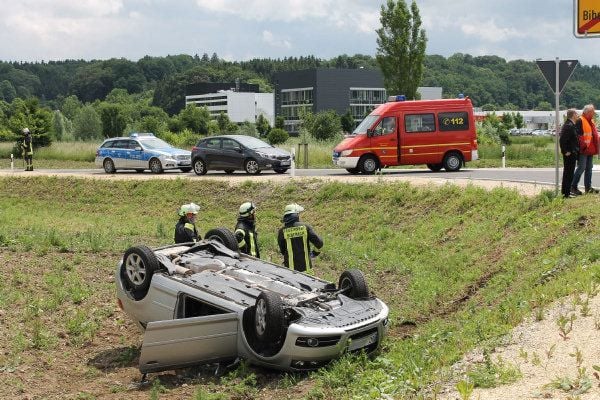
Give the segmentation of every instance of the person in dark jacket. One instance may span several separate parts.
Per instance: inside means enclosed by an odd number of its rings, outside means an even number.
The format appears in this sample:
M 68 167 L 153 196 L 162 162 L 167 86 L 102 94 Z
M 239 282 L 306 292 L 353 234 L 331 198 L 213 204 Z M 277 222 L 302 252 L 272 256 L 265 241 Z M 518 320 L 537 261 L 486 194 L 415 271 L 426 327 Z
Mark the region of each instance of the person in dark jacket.
M 579 142 L 576 127 L 576 123 L 578 119 L 578 115 L 576 109 L 569 109 L 566 114 L 567 118 L 561 129 L 560 136 L 560 146 L 563 159 L 563 167 L 562 186 L 561 191 L 564 198 L 574 197 L 575 194 L 571 194 L 571 186 L 573 179 L 576 164 L 578 159 L 579 151 Z
M 26 164 L 26 168 L 25 171 L 33 171 L 32 158 L 33 160 L 33 152 L 32 137 L 29 129 L 25 127 L 22 131 L 23 135 L 23 140 L 20 145 L 23 153 L 24 160 Z
M 284 226 L 279 229 L 278 236 L 278 244 L 281 252 L 284 258 L 283 262 L 286 267 L 302 272 L 312 272 L 312 267 L 311 258 L 318 256 L 323 245 L 323 241 L 314 231 L 310 226 L 299 221 L 299 213 L 305 210 L 303 207 L 297 204 L 290 204 L 285 207 L 282 221 Z M 311 243 L 315 249 L 311 251 Z
M 244 202 L 239 209 L 238 219 L 234 233 L 238 242 L 240 252 L 244 253 L 257 258 L 260 258 L 257 233 L 255 223 L 256 206 L 251 202 Z
M 180 218 L 175 227 L 174 239 L 175 243 L 179 243 L 196 242 L 202 239 L 198 232 L 195 224 L 197 215 L 200 207 L 193 203 L 189 204 L 185 204 L 180 207 L 178 214 Z

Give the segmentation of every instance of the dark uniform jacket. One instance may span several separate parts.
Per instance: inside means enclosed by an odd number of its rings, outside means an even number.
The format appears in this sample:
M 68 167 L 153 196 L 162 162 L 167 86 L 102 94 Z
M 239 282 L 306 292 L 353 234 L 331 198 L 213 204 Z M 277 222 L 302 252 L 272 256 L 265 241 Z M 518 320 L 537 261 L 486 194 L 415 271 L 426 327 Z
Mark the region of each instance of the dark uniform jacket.
M 32 139 L 32 138 L 31 134 L 25 134 L 25 135 L 21 144 L 21 148 L 23 149 L 24 155 L 28 156 L 33 154 Z
M 258 237 L 257 233 L 255 229 L 255 225 L 254 221 L 246 218 L 238 218 L 237 224 L 235 228 L 235 234 L 238 244 L 240 252 L 250 255 L 254 257 L 260 258 L 258 243 Z
M 317 250 L 312 253 L 317 254 L 323 245 L 323 241 L 314 231 L 309 225 L 299 222 L 298 214 L 291 214 L 284 217 L 284 226 L 278 231 L 278 244 L 281 252 L 284 258 L 283 262 L 286 267 L 303 272 L 312 267 L 310 256 L 311 252 L 311 243 Z
M 177 224 L 176 223 L 174 238 L 175 243 L 179 243 L 194 242 L 201 240 L 201 236 L 199 235 L 197 230 L 195 224 L 191 223 L 185 216 L 180 218 Z
M 559 140 L 561 151 L 563 155 L 569 152 L 576 155 L 579 153 L 579 142 L 575 123 L 571 120 L 567 119 L 563 125 L 560 134 L 560 138 Z

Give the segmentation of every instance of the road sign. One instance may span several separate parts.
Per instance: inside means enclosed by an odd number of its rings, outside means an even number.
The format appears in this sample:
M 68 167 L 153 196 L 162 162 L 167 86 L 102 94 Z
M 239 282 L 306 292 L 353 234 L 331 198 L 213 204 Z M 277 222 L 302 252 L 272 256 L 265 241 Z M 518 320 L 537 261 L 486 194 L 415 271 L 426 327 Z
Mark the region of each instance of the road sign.
M 597 0 L 574 0 L 574 35 L 578 38 L 587 38 L 600 37 L 600 2 Z
M 553 92 L 556 93 L 556 61 L 537 60 L 536 63 Z M 562 92 L 565 85 L 571 76 L 575 68 L 578 64 L 578 60 L 559 60 L 559 88 L 558 93 Z

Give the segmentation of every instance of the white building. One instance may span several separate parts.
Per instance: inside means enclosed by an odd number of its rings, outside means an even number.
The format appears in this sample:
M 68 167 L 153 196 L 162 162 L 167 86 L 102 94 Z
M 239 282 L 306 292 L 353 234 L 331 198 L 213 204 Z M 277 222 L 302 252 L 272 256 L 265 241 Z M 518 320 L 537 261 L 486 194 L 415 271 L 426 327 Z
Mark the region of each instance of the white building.
M 228 90 L 216 93 L 212 93 L 196 95 L 187 95 L 185 98 L 186 106 L 189 104 L 195 104 L 199 107 L 206 106 L 212 117 L 215 118 L 223 112 L 227 115 L 231 121 L 237 123 L 247 122 L 255 123 L 259 115 L 263 115 L 272 127 L 275 121 L 274 110 L 274 97 L 273 93 L 263 93 L 239 92 Z

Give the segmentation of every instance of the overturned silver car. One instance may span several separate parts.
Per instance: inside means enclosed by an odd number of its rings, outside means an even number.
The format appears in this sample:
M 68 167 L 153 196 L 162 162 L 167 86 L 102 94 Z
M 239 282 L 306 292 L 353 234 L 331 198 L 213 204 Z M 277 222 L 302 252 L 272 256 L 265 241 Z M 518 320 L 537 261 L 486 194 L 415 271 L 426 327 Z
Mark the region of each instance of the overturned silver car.
M 388 323 L 388 307 L 369 292 L 364 276 L 359 270 L 347 270 L 341 274 L 338 285 L 258 259 L 236 252 L 237 242 L 231 232 L 222 227 L 207 232 L 206 239 L 196 243 L 180 244 L 151 249 L 142 245 L 130 247 L 125 253 L 116 270 L 117 293 L 119 305 L 144 331 L 139 366 L 141 373 L 154 372 L 200 364 L 232 360 L 240 357 L 254 364 L 284 370 L 300 371 L 319 368 L 348 351 L 376 352 L 386 332 Z

